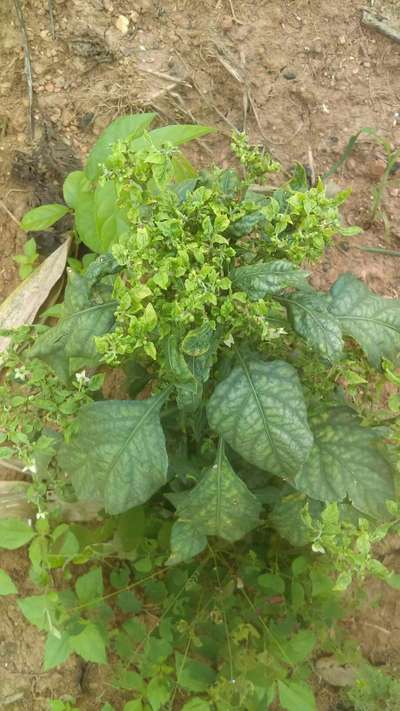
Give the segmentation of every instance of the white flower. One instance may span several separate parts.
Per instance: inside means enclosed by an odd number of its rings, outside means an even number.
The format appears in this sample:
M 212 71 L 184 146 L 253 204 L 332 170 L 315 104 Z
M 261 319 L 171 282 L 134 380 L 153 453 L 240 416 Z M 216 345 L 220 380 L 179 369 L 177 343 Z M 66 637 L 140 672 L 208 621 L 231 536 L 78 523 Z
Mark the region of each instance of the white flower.
M 38 511 L 36 514 L 36 518 L 39 519 L 46 519 L 47 517 L 47 512 L 43 511 Z
M 26 366 L 22 366 L 18 368 L 15 368 L 14 373 L 14 378 L 17 380 L 21 381 L 25 381 L 31 373 L 24 367 Z
M 22 471 L 25 472 L 29 472 L 33 474 L 36 474 L 37 472 L 37 468 L 35 463 L 34 462 L 29 465 L 25 466 Z
M 80 385 L 89 383 L 90 382 L 90 378 L 86 375 L 86 371 L 84 370 L 81 371 L 76 373 L 75 376 L 75 377 L 77 381 Z

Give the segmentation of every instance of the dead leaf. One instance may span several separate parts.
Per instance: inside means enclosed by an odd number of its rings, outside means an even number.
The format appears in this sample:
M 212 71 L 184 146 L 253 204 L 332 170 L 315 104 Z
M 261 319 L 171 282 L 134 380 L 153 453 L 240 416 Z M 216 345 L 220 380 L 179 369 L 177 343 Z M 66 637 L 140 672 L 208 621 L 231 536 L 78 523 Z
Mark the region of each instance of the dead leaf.
M 54 252 L 26 279 L 14 290 L 0 306 L 0 328 L 11 329 L 24 325 L 33 323 L 38 311 L 48 297 L 51 290 L 64 272 L 72 239 L 68 237 L 66 241 Z M 9 345 L 10 337 L 0 337 L 0 352 L 4 351 Z
M 27 499 L 27 490 L 30 485 L 29 482 L 10 480 L 0 481 L 0 518 L 19 518 L 24 519 L 33 517 L 35 513 L 35 507 Z
M 318 675 L 325 681 L 333 686 L 340 687 L 353 686 L 358 678 L 358 672 L 356 668 L 352 666 L 340 663 L 333 655 L 329 657 L 323 657 L 317 660 L 315 664 L 315 668 Z

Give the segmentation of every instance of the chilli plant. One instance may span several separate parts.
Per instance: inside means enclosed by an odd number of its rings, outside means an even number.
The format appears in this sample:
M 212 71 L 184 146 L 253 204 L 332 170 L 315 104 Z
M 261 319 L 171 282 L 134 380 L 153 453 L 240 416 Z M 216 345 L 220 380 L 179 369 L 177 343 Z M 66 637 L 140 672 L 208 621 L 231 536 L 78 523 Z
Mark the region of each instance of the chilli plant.
M 338 210 L 349 192 L 328 198 L 322 181 L 310 187 L 304 168 L 298 164 L 284 181 L 278 179 L 279 166 L 266 152 L 250 146 L 244 134 L 234 134 L 231 144 L 238 168 L 196 170 L 177 146 L 210 132 L 207 127 L 176 125 L 149 131 L 152 113 L 119 118 L 107 128 L 90 153 L 84 170 L 71 173 L 64 182 L 65 205 L 45 205 L 30 211 L 21 222 L 26 231 L 43 230 L 71 211 L 76 240 L 87 248 L 83 260 L 72 259 L 63 303 L 56 308 L 56 322 L 18 330 L 3 361 L 1 433 L 2 457 L 21 459 L 34 476 L 30 494 L 40 513 L 31 553 L 34 581 L 49 586 L 51 568 L 121 553 L 122 531 L 151 528 L 153 551 L 141 549 L 137 571 L 146 574 L 150 552 L 157 560 L 158 530 L 167 537 L 166 571 L 197 560 L 217 571 L 218 553 L 232 561 L 245 542 L 267 540 L 276 548 L 277 533 L 297 547 L 313 541 L 314 554 L 337 550 L 340 522 L 348 527 L 347 564 L 365 552 L 363 571 L 387 574 L 383 566 L 371 565 L 370 546 L 349 555 L 353 540 L 363 540 L 375 525 L 385 532 L 396 517 L 395 459 L 389 418 L 384 427 L 360 411 L 339 384 L 351 358 L 378 377 L 383 362 L 394 368 L 400 351 L 400 300 L 378 297 L 350 272 L 340 276 L 327 293 L 312 288 L 306 266 L 320 258 L 335 234 L 354 235 L 358 228 L 344 227 Z M 93 661 L 104 661 L 102 653 L 90 657 L 89 646 L 100 648 L 104 638 L 104 604 L 97 619 L 71 620 L 71 613 L 102 593 L 102 573 L 98 567 L 77 582 L 78 607 L 66 598 L 56 615 L 54 593 L 34 604 L 21 601 L 23 612 L 49 634 L 48 667 L 69 655 L 60 646 L 69 623 L 69 649 Z M 290 629 L 275 633 L 243 622 L 235 632 L 238 645 L 267 636 L 286 671 L 275 671 L 283 707 L 293 709 L 304 691 L 305 674 L 293 675 L 291 652 L 281 653 Z M 45 518 L 50 499 L 58 516 L 65 501 L 70 509 L 89 502 L 106 520 L 94 543 L 61 523 L 54 534 Z M 247 676 L 230 707 L 227 689 L 204 671 L 205 683 L 185 687 L 197 693 L 213 685 L 211 699 L 216 708 L 264 708 L 275 698 L 270 689 L 257 697 L 259 705 L 242 700 L 260 686 L 262 673 Z M 260 554 L 248 549 L 237 585 L 242 594 L 258 580 L 273 594 L 284 595 L 285 579 L 259 565 Z M 176 658 L 178 682 L 190 651 L 186 646 Z M 168 685 L 155 701 L 149 704 L 155 710 L 172 697 Z M 352 582 L 346 565 L 338 566 L 342 589 Z M 307 575 L 307 561 L 298 559 L 296 576 Z M 113 575 L 117 591 L 127 585 L 127 577 Z M 157 674 L 168 675 L 162 649 Z M 199 581 L 190 574 L 186 598 Z M 305 590 L 293 586 L 301 609 Z M 207 608 L 204 598 L 187 615 Z M 220 595 L 228 584 L 226 577 L 217 583 Z M 192 668 L 198 671 L 202 662 L 191 660 Z M 192 631 L 189 638 L 196 648 L 197 635 Z M 229 652 L 231 671 L 236 657 Z

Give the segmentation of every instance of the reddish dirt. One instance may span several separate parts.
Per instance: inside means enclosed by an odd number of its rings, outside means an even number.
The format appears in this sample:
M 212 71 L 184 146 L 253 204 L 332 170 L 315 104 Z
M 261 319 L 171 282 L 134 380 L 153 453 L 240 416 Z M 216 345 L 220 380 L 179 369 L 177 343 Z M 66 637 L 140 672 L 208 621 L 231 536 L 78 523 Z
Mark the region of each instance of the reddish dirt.
M 33 78 L 35 137 L 31 138 L 21 35 L 13 0 L 2 0 L 0 16 L 0 302 L 19 281 L 14 256 L 19 253 L 26 238 L 17 223 L 29 206 L 58 199 L 63 175 L 76 165 L 108 122 L 121 113 L 148 110 L 158 111 L 161 122 L 199 121 L 217 126 L 219 133 L 194 147 L 199 162 L 230 163 L 229 136 L 232 127 L 247 129 L 253 141 L 266 145 L 286 169 L 297 160 L 308 164 L 319 175 L 329 168 L 340 156 L 350 136 L 365 126 L 374 128 L 395 148 L 400 146 L 400 45 L 361 24 L 362 7 L 369 6 L 382 10 L 400 28 L 397 0 L 348 0 L 339 4 L 326 0 L 233 0 L 234 18 L 229 0 L 206 0 L 198 5 L 186 0 L 70 0 L 52 0 L 56 39 L 51 36 L 47 6 L 42 0 L 20 0 L 29 38 Z M 371 193 L 385 170 L 385 151 L 372 137 L 363 135 L 345 166 L 333 178 L 337 187 L 352 187 L 353 194 L 343 210 L 345 223 L 361 225 L 363 234 L 335 244 L 315 270 L 312 281 L 320 288 L 327 288 L 341 271 L 350 270 L 365 280 L 378 294 L 400 296 L 400 261 L 359 250 L 359 245 L 400 249 L 399 172 L 390 177 L 382 204 L 388 229 L 381 218 L 370 224 Z M 75 660 L 63 670 L 45 674 L 41 673 L 42 637 L 25 623 L 13 605 L 0 598 L 0 706 L 6 702 L 9 711 L 46 710 L 47 699 L 69 694 L 77 697 L 81 710 L 98 709 L 109 696 L 99 677 L 86 693 L 80 688 L 81 668 Z M 395 623 L 399 605 L 397 593 L 381 588 L 379 608 L 369 606 L 351 630 L 372 662 L 399 664 L 400 632 Z M 33 591 L 26 577 L 28 565 L 22 554 L 1 553 L 1 566 L 15 576 L 24 595 Z M 331 693 L 325 690 L 320 699 L 320 709 L 336 709 Z M 40 237 L 44 251 L 52 246 L 47 235 Z M 118 27 L 123 27 L 120 14 L 129 22 L 124 35 Z M 375 583 L 368 589 L 372 599 L 378 589 Z

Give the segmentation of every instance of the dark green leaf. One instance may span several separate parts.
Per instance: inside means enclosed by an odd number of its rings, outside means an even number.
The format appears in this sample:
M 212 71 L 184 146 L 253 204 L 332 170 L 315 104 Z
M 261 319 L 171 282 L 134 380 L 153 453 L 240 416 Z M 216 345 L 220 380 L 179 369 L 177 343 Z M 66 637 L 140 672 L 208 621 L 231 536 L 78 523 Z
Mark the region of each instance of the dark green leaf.
M 64 444 L 59 453 L 59 465 L 70 475 L 77 496 L 82 499 L 99 498 L 103 501 L 106 511 L 113 514 L 120 513 L 145 502 L 166 482 L 168 463 L 164 435 L 161 427 L 159 413 L 164 397 L 158 396 L 142 401 L 112 401 L 96 402 L 81 409 L 77 419 L 78 433 L 69 443 Z
M 391 299 L 378 296 L 372 293 L 364 283 L 351 274 L 347 273 L 339 277 L 331 289 L 331 299 L 329 310 L 338 321 L 344 335 L 350 336 L 360 344 L 371 364 L 376 368 L 380 367 L 382 357 L 394 361 L 398 359 L 400 351 L 400 299 Z
M 152 711 L 159 711 L 159 709 L 167 703 L 170 697 L 171 693 L 170 689 L 166 682 L 157 677 L 153 677 L 150 681 L 147 686 L 147 698 L 150 703 Z
M 295 368 L 282 361 L 269 362 L 255 361 L 246 362 L 240 355 L 240 366 L 234 368 L 228 377 L 217 386 L 209 401 L 207 410 L 210 426 L 215 430 L 247 461 L 262 469 L 281 476 L 294 476 L 307 458 L 312 447 L 313 437 L 308 425 L 306 409 L 302 389 Z
M 294 295 L 283 299 L 283 303 L 288 305 L 288 314 L 294 330 L 307 341 L 310 347 L 319 352 L 322 357 L 332 362 L 338 361 L 343 353 L 343 343 L 341 327 L 337 319 L 328 310 L 328 301 L 326 295 L 310 292 Z
M 8 595 L 13 594 L 17 594 L 18 592 L 16 587 L 14 583 L 11 578 L 4 570 L 0 569 L 0 596 Z
M 265 295 L 277 294 L 290 287 L 300 288 L 306 284 L 308 273 L 300 269 L 287 260 L 282 259 L 264 263 L 260 262 L 253 265 L 244 266 L 233 269 L 230 274 L 234 288 L 246 292 L 252 300 L 262 299 Z
M 190 522 L 190 526 L 193 530 L 190 541 L 183 540 L 184 530 L 181 526 L 178 530 L 178 535 L 174 535 L 171 540 L 172 548 L 170 563 L 185 560 L 185 555 L 190 553 L 193 548 L 199 550 L 204 542 L 203 536 L 212 535 L 234 542 L 258 525 L 261 506 L 254 495 L 250 492 L 242 480 L 236 475 L 225 456 L 222 444 L 220 443 L 216 463 L 206 471 L 200 482 L 190 492 L 181 492 L 179 496 L 169 495 L 170 500 L 176 505 L 178 517 L 182 523 Z
M 259 211 L 255 211 L 247 214 L 239 219 L 235 222 L 231 223 L 228 230 L 229 235 L 234 238 L 239 238 L 251 233 L 255 229 L 263 224 L 266 220 L 266 219 L 263 213 Z
M 0 520 L 0 548 L 5 548 L 11 550 L 16 549 L 26 544 L 34 537 L 35 533 L 29 524 L 22 520 L 15 518 L 4 518 Z
M 90 152 L 85 167 L 85 174 L 91 180 L 96 180 L 102 172 L 101 166 L 111 153 L 113 145 L 118 141 L 126 139 L 130 137 L 133 139 L 139 137 L 150 124 L 157 114 L 152 113 L 137 114 L 119 117 L 112 122 L 103 132 Z
M 47 204 L 34 208 L 25 214 L 21 222 L 21 227 L 26 231 L 38 231 L 45 230 L 59 220 L 69 212 L 69 208 L 60 204 Z
M 207 691 L 213 684 L 216 678 L 216 673 L 212 668 L 202 663 L 195 660 L 186 658 L 181 654 L 177 652 L 175 655 L 176 661 L 176 672 L 178 685 L 188 691 L 197 692 Z
M 342 501 L 348 496 L 355 508 L 366 514 L 377 517 L 387 517 L 386 501 L 394 499 L 394 487 L 391 469 L 378 447 L 382 436 L 380 431 L 361 426 L 359 418 L 353 411 L 347 408 L 338 407 L 321 413 L 312 419 L 312 426 L 314 433 L 314 446 L 307 461 L 295 479 L 295 486 L 312 498 L 327 502 L 332 501 Z
M 278 532 L 280 536 L 296 547 L 303 546 L 312 541 L 313 534 L 305 523 L 302 517 L 302 512 L 308 502 L 308 511 L 312 518 L 318 517 L 324 508 L 321 502 L 309 499 L 303 494 L 286 486 L 282 493 L 281 499 L 275 503 L 269 518 L 274 527 Z

